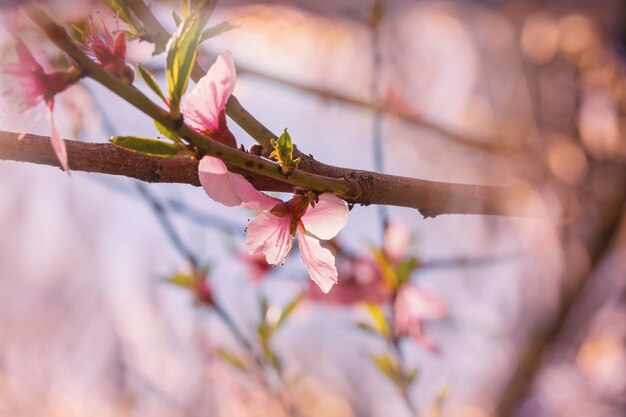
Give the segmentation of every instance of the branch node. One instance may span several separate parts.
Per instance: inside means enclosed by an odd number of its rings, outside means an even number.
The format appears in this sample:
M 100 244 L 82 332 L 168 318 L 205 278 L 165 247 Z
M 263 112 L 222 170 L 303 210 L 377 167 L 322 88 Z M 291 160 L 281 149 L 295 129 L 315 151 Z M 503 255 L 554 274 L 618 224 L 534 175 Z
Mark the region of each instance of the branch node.
M 359 203 L 363 206 L 371 205 L 371 196 L 373 195 L 374 187 L 374 177 L 370 174 L 359 172 L 352 172 L 344 176 L 344 179 L 350 184 L 350 191 L 344 195 L 344 198 L 349 201 L 359 200 Z

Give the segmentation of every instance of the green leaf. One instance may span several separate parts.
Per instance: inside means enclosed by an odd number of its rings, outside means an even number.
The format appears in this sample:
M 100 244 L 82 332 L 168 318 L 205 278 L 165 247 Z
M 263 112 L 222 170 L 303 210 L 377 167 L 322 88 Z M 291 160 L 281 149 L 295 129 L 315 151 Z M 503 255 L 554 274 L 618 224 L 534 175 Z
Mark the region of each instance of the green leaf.
M 375 335 L 380 336 L 380 334 L 376 328 L 375 327 L 368 323 L 363 322 L 359 322 L 355 324 L 359 329 L 365 332 Z
M 405 378 L 404 378 L 407 384 L 407 385 L 411 385 L 415 380 L 418 374 L 418 370 L 419 369 L 415 368 L 405 373 Z
M 239 28 L 241 25 L 234 25 L 229 22 L 225 21 L 213 26 L 208 28 L 203 31 L 200 38 L 199 42 L 200 44 L 209 39 L 215 37 L 233 29 Z
M 166 127 L 156 120 L 154 120 L 154 122 L 155 126 L 159 133 L 176 143 L 180 143 L 181 139 L 166 128 Z
M 192 274 L 184 272 L 179 271 L 172 274 L 166 278 L 166 282 L 185 288 L 194 288 L 197 282 L 197 278 Z
M 180 117 L 180 102 L 186 90 L 191 72 L 196 59 L 199 38 L 205 21 L 196 14 L 192 14 L 179 25 L 178 29 L 172 36 L 167 47 L 166 68 L 166 72 L 169 90 L 170 111 L 173 117 Z
M 154 76 L 146 69 L 142 65 L 137 65 L 137 70 L 139 74 L 142 79 L 151 90 L 165 102 L 166 100 L 164 95 Z
M 382 250 L 372 247 L 370 249 L 374 259 L 380 268 L 384 280 L 389 290 L 394 291 L 398 286 L 398 278 L 396 272 Z
M 217 349 L 217 355 L 223 360 L 242 372 L 247 372 L 247 367 L 245 363 L 238 357 L 232 353 L 225 349 L 221 347 Z
M 181 22 L 182 22 L 182 18 L 173 10 L 172 11 L 172 17 L 177 27 L 180 26 Z M 184 2 L 183 0 L 183 4 L 186 4 L 185 0 Z
M 377 334 L 384 336 L 388 336 L 390 333 L 389 327 L 384 314 L 382 310 L 378 305 L 371 303 L 364 304 L 365 305 L 372 321 L 372 327 Z
M 370 357 L 372 361 L 381 372 L 384 375 L 392 382 L 397 386 L 401 388 L 403 380 L 401 372 L 397 363 L 392 357 L 387 354 L 381 355 L 371 355 Z
M 164 157 L 172 157 L 184 150 L 175 145 L 161 141 L 152 139 L 129 136 L 117 136 L 111 138 L 110 141 L 115 145 L 122 148 L 135 152 L 148 155 Z
M 430 413 L 433 417 L 441 417 L 443 414 L 443 408 L 445 403 L 449 396 L 450 386 L 448 383 L 445 383 L 440 389 L 435 400 Z
M 182 0 L 181 3 L 181 12 L 184 19 L 187 19 L 189 15 L 189 0 Z M 180 22 L 176 24 L 179 25 L 180 23 Z
M 409 258 L 400 263 L 396 269 L 396 274 L 398 285 L 401 285 L 409 280 L 411 275 L 419 266 L 419 260 L 416 258 Z
M 293 159 L 293 154 L 294 148 L 292 140 L 286 128 L 278 140 L 272 138 L 271 144 L 274 150 L 270 155 L 270 159 L 276 160 L 281 168 L 282 175 L 288 175 L 296 169 L 299 162 L 300 162 L 300 158 Z

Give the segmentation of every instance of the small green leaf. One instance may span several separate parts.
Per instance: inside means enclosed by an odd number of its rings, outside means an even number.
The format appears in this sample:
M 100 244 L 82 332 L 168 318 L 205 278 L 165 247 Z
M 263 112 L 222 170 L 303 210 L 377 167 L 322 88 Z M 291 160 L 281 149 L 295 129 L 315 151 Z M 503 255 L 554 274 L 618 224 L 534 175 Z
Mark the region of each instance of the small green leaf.
M 443 414 L 443 408 L 445 403 L 449 396 L 450 386 L 448 383 L 445 383 L 440 389 L 435 400 L 430 413 L 433 417 L 441 417 Z
M 396 272 L 382 250 L 372 247 L 370 249 L 374 259 L 380 268 L 384 280 L 389 290 L 394 291 L 398 286 L 398 278 Z
M 380 334 L 375 327 L 368 323 L 363 322 L 359 322 L 355 324 L 359 329 L 365 332 L 378 336 L 380 336 Z
M 215 37 L 233 29 L 239 28 L 241 25 L 234 25 L 229 22 L 225 21 L 213 26 L 208 28 L 203 31 L 200 38 L 199 42 L 200 44 L 209 39 Z
M 181 22 L 182 22 L 182 18 L 175 12 L 177 11 L 172 10 L 172 17 L 177 27 L 180 26 Z M 184 2 L 183 0 L 183 4 L 186 4 L 185 0 Z
M 387 354 L 381 355 L 374 355 L 370 356 L 371 360 L 377 367 L 381 372 L 384 375 L 397 386 L 401 388 L 403 380 L 401 372 L 397 363 L 392 357 Z
M 405 260 L 399 264 L 396 270 L 396 274 L 399 286 L 406 282 L 410 279 L 411 275 L 419 266 L 419 260 L 413 257 Z
M 176 143 L 180 143 L 181 139 L 166 128 L 165 126 L 158 122 L 159 121 L 154 120 L 154 122 L 155 126 L 159 133 Z
M 247 372 L 247 367 L 243 360 L 238 357 L 232 353 L 225 349 L 221 347 L 217 349 L 217 355 L 223 360 L 242 372 Z
M 187 19 L 189 15 L 189 0 L 182 0 L 181 3 L 181 12 L 184 19 Z M 176 24 L 179 25 L 180 23 L 180 22 Z
M 271 144 L 274 150 L 269 157 L 277 161 L 281 168 L 282 175 L 288 175 L 296 169 L 300 160 L 300 158 L 293 159 L 293 154 L 294 148 L 292 140 L 286 128 L 282 135 L 277 140 L 272 138 Z
M 182 287 L 187 288 L 194 288 L 197 282 L 197 278 L 192 274 L 184 272 L 179 271 L 172 274 L 166 278 L 166 282 Z
M 384 314 L 382 310 L 378 305 L 371 303 L 364 304 L 365 305 L 372 321 L 372 327 L 375 331 L 377 333 L 383 336 L 386 336 L 390 334 L 389 327 Z
M 415 380 L 418 374 L 418 370 L 419 369 L 415 368 L 405 373 L 405 380 L 407 384 L 407 385 L 411 385 Z
M 112 137 L 110 141 L 115 145 L 131 151 L 148 155 L 164 157 L 173 157 L 183 151 L 180 147 L 172 144 L 157 140 L 152 139 L 128 136 L 115 136 L 117 137 Z
M 164 95 L 154 76 L 146 69 L 142 65 L 137 65 L 137 70 L 139 74 L 142 79 L 151 90 L 165 102 L 166 100 Z
M 167 46 L 166 68 L 166 72 L 169 90 L 170 113 L 174 117 L 180 117 L 180 112 L 179 106 L 188 84 L 189 77 L 196 59 L 198 43 L 199 39 L 205 20 L 200 18 L 198 14 L 192 14 L 179 25 L 177 30 L 172 36 Z

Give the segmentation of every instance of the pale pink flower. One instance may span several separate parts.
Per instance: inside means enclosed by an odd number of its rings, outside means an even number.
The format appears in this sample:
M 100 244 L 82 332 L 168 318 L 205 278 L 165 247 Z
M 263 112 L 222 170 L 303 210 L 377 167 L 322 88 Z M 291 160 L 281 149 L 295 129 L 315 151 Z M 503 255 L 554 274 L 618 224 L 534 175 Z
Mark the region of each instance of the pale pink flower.
M 335 258 L 329 250 L 321 246 L 319 240 L 328 240 L 337 235 L 347 222 L 348 212 L 346 203 L 335 195 L 328 193 L 320 194 L 317 202 L 311 202 L 307 196 L 297 195 L 287 202 L 276 205 L 269 211 L 260 214 L 251 221 L 247 229 L 246 243 L 250 254 L 264 253 L 269 264 L 275 265 L 283 262 L 292 247 L 292 239 L 297 235 L 302 259 L 309 273 L 310 277 L 320 288 L 326 294 L 336 282 L 338 274 L 335 265 Z
M 274 265 L 282 263 L 292 247 L 292 239 L 297 234 L 302 257 L 311 277 L 324 292 L 328 292 L 337 279 L 337 273 L 332 253 L 320 245 L 319 239 L 332 239 L 347 222 L 347 204 L 333 194 L 322 194 L 314 203 L 307 196 L 297 195 L 286 203 L 258 191 L 241 175 L 229 171 L 222 160 L 206 155 L 199 163 L 199 177 L 204 190 L 212 199 L 228 206 L 240 205 L 245 208 L 262 212 L 249 224 L 246 242 L 250 254 L 264 253 L 268 263 Z M 231 53 L 227 51 L 220 55 L 205 75 L 185 98 L 181 105 L 181 111 L 188 126 L 195 130 L 227 145 L 236 147 L 236 140 L 226 125 L 225 106 L 234 89 L 236 81 L 236 72 Z
M 240 205 L 245 208 L 250 210 L 259 211 L 267 210 L 283 201 L 270 197 L 258 190 L 240 174 L 230 172 L 223 161 L 217 158 L 209 156 L 205 156 L 201 160 L 198 168 L 200 181 L 207 195 L 216 201 L 230 207 Z
M 18 63 L 8 65 L 3 71 L 17 78 L 18 84 L 18 100 L 21 111 L 35 106 L 42 101 L 46 103 L 47 117 L 51 132 L 51 144 L 63 170 L 68 171 L 67 153 L 65 143 L 59 134 L 53 117 L 54 99 L 55 95 L 63 91 L 79 80 L 80 76 L 76 70 L 45 72 L 43 68 L 35 59 L 24 43 L 16 37 L 16 50 L 18 58 Z
M 405 257 L 411 244 L 411 236 L 408 232 L 406 226 L 400 222 L 394 221 L 389 224 L 385 230 L 383 246 L 384 251 L 388 258 L 393 263 L 400 263 Z
M 89 18 L 89 31 L 84 35 L 84 39 L 81 45 L 85 52 L 93 58 L 106 70 L 128 84 L 132 84 L 134 77 L 134 73 L 133 68 L 126 63 L 126 35 L 123 31 L 119 30 L 119 20 L 116 16 L 117 29 L 114 36 L 110 31 L 102 18 L 102 33 L 100 34 L 97 29 L 92 17 Z
M 249 274 L 250 280 L 254 283 L 258 283 L 262 281 L 272 269 L 271 265 L 267 263 L 264 253 L 258 253 L 250 256 L 247 252 L 240 254 L 239 259 L 241 259 L 248 267 L 250 275 Z
M 234 89 L 236 82 L 236 72 L 231 52 L 227 51 L 218 56 L 214 64 L 210 67 L 205 76 L 201 78 L 192 91 L 186 96 L 181 105 L 181 110 L 189 127 L 201 133 L 230 146 L 236 147 L 236 140 L 228 129 L 226 121 L 225 108 L 227 102 Z
M 310 300 L 319 301 L 330 305 L 349 306 L 364 302 L 380 304 L 387 302 L 390 298 L 390 292 L 385 283 L 379 265 L 371 257 L 355 255 L 348 252 L 333 239 L 330 243 L 334 252 L 338 274 L 338 286 L 329 294 L 323 294 L 317 285 L 310 282 L 307 293 Z
M 446 307 L 442 300 L 436 295 L 424 289 L 411 284 L 405 284 L 399 289 L 394 307 L 395 327 L 395 332 L 397 337 L 410 337 L 430 350 L 436 350 L 435 346 L 426 335 L 424 331 L 425 322 L 430 321 L 438 320 L 446 316 Z

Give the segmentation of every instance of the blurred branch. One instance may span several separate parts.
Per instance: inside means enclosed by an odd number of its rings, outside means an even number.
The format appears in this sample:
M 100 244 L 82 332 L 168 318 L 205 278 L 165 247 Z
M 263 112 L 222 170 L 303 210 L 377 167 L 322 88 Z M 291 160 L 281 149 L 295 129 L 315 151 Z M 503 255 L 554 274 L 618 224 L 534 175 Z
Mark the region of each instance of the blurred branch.
M 137 183 L 137 188 L 140 193 L 150 205 L 164 231 L 165 231 L 172 243 L 178 251 L 189 263 L 194 271 L 198 271 L 200 268 L 200 264 L 197 258 L 193 253 L 186 245 L 171 222 L 164 206 L 156 196 L 142 183 Z
M 382 58 L 380 40 L 380 23 L 384 16 L 386 7 L 386 0 L 378 0 L 373 3 L 369 25 L 371 48 L 371 55 L 372 72 L 370 88 L 370 96 L 371 100 L 375 101 L 379 100 L 380 95 L 379 88 L 379 82 L 381 74 L 382 64 Z M 382 110 L 378 109 L 374 111 L 372 123 L 372 146 L 374 162 L 374 169 L 379 172 L 384 172 L 384 148 L 382 144 L 383 138 L 382 124 L 383 120 L 383 114 Z M 384 241 L 384 237 L 388 224 L 388 211 L 386 206 L 382 205 L 377 207 L 381 224 L 381 237 Z
M 451 258 L 433 259 L 422 261 L 420 262 L 418 271 L 448 268 L 465 268 L 489 266 L 510 261 L 518 258 L 524 255 L 523 251 L 507 253 L 506 254 L 477 257 L 467 257 Z
M 499 154 L 511 154 L 516 150 L 512 147 L 493 143 L 486 139 L 473 137 L 450 129 L 428 120 L 414 112 L 389 103 L 380 103 L 363 100 L 329 90 L 281 78 L 259 71 L 237 65 L 238 73 L 251 75 L 330 100 L 366 109 L 372 110 L 377 113 L 383 113 L 394 115 L 406 122 L 429 130 L 457 144 L 478 150 Z M 267 149 L 271 149 L 270 140 L 277 137 L 272 132 L 250 114 L 239 102 L 233 94 L 228 101 L 226 108 L 227 114 L 251 136 Z M 157 39 L 168 39 L 171 35 L 152 13 L 142 0 L 124 0 L 142 22 L 149 33 L 157 34 Z M 207 73 L 196 61 L 191 77 L 196 83 Z M 308 156 L 299 153 L 300 158 Z
M 510 155 L 516 152 L 517 148 L 493 142 L 492 138 L 484 138 L 476 137 L 460 132 L 427 119 L 416 112 L 399 106 L 388 100 L 368 101 L 321 87 L 310 85 L 276 76 L 268 73 L 237 64 L 237 71 L 239 75 L 249 75 L 319 97 L 323 99 L 364 109 L 394 117 L 404 122 L 430 131 L 455 144 L 480 151 L 504 155 Z
M 595 278 L 597 269 L 607 253 L 610 249 L 615 238 L 619 232 L 619 226 L 626 207 L 626 192 L 622 191 L 621 195 L 617 198 L 607 202 L 594 202 L 599 204 L 589 204 L 586 210 L 582 210 L 573 223 L 568 226 L 570 233 L 563 233 L 571 239 L 573 235 L 581 239 L 589 256 L 590 267 L 581 269 L 578 263 L 566 259 L 562 282 L 569 284 L 563 291 L 559 305 L 553 315 L 545 318 L 527 346 L 523 350 L 508 380 L 502 389 L 502 393 L 496 408 L 498 417 L 513 417 L 517 415 L 518 408 L 525 398 L 529 395 L 547 357 L 560 338 L 572 314 L 585 295 L 585 290 Z M 587 230 L 590 213 L 604 212 L 603 224 L 592 231 Z
M 430 181 L 336 167 L 321 164 L 309 167 L 312 173 L 322 173 L 351 181 L 362 181 L 366 188 L 359 198 L 345 198 L 350 202 L 364 205 L 373 204 L 393 205 L 418 209 L 424 216 L 435 216 L 441 214 L 479 214 L 513 216 L 544 217 L 550 215 L 545 207 L 527 206 L 533 200 L 533 191 L 524 186 L 516 185 L 505 187 L 449 183 Z M 75 171 L 80 171 L 125 176 L 148 182 L 181 183 L 199 186 L 196 160 L 185 158 L 168 159 L 148 156 L 124 150 L 110 144 L 100 144 L 66 140 L 70 168 Z M 49 137 L 27 134 L 22 140 L 18 140 L 19 133 L 0 131 L 0 159 L 27 162 L 58 167 L 59 163 L 50 145 Z M 266 191 L 291 192 L 293 188 L 290 184 L 239 169 L 230 164 L 229 169 L 242 174 L 258 189 Z

